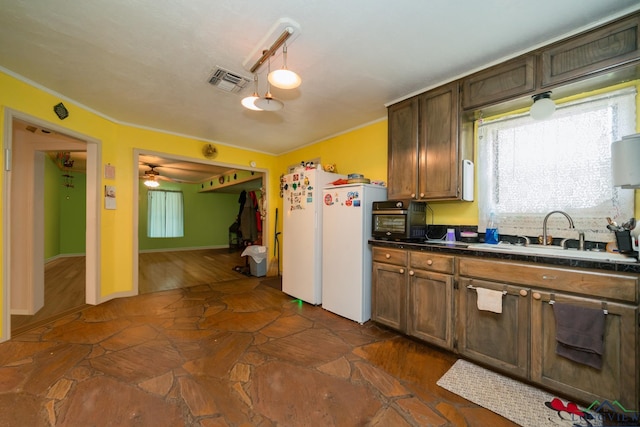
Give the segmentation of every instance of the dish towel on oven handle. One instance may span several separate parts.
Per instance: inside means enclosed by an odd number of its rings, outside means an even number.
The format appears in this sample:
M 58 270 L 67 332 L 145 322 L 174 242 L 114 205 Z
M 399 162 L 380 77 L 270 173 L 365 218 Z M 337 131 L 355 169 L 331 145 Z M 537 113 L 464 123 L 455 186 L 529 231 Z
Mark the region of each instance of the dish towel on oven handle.
M 503 292 L 499 291 L 476 287 L 477 297 L 477 306 L 478 310 L 488 311 L 500 314 L 502 313 L 502 304 Z

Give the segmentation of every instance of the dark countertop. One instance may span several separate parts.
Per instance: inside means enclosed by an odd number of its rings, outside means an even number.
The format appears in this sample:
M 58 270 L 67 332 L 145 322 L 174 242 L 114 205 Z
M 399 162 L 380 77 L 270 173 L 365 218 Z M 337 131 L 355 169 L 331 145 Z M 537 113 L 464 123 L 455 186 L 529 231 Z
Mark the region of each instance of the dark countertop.
M 633 273 L 640 274 L 640 263 L 635 257 L 627 257 L 617 254 L 612 255 L 610 259 L 583 259 L 578 251 L 566 250 L 551 250 L 555 254 L 518 253 L 518 249 L 512 245 L 496 245 L 488 250 L 485 244 L 465 243 L 457 242 L 453 243 L 438 241 L 410 242 L 370 239 L 369 244 L 375 246 L 440 253 L 462 256 L 474 256 L 499 260 L 521 261 L 552 265 L 571 267 L 596 269 L 617 272 Z

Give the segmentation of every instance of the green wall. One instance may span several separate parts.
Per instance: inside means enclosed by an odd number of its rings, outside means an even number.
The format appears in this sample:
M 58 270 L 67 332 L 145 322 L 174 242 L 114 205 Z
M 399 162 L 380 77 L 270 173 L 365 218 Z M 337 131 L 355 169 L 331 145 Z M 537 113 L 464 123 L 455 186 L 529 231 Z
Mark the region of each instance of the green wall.
M 189 184 L 171 183 L 163 181 L 158 189 L 170 190 L 183 192 L 185 209 L 184 214 L 184 238 L 148 238 L 146 234 L 147 230 L 147 188 L 140 180 L 139 189 L 139 222 L 138 227 L 139 251 L 151 250 L 212 247 L 228 247 L 228 228 L 234 222 L 239 210 L 239 194 L 232 194 L 212 192 L 198 193 L 199 184 Z
M 65 188 L 64 183 L 63 173 L 52 158 L 46 154 L 45 160 L 44 185 L 44 228 L 45 232 L 44 243 L 45 260 L 60 255 L 71 255 L 84 254 L 86 241 L 85 233 L 86 229 L 86 174 L 71 171 L 73 179 L 74 188 Z
M 228 227 L 234 222 L 239 210 L 238 194 L 210 192 L 198 193 L 199 185 L 162 182 L 161 188 L 183 192 L 185 205 L 185 236 L 181 238 L 151 239 L 146 237 L 147 219 L 147 188 L 141 182 L 139 188 L 139 250 L 146 250 L 209 247 L 226 247 L 228 243 Z M 64 180 L 62 172 L 50 157 L 46 155 L 45 164 L 45 260 L 59 255 L 84 254 L 86 237 L 86 174 L 72 172 L 74 188 L 63 187 Z
M 72 172 L 74 188 L 67 188 L 63 186 L 64 181 L 61 170 L 59 172 L 60 179 L 59 182 L 60 194 L 59 198 L 60 208 L 60 253 L 70 255 L 85 254 L 86 247 L 86 174 L 82 173 Z

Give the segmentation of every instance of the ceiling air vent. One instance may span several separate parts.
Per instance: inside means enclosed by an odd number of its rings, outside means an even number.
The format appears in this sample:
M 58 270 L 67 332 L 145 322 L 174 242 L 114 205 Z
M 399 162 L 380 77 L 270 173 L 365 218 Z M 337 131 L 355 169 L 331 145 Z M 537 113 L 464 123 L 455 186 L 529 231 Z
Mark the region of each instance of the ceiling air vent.
M 209 80 L 210 84 L 226 92 L 239 93 L 252 81 L 250 79 L 231 72 L 220 67 L 217 67 Z

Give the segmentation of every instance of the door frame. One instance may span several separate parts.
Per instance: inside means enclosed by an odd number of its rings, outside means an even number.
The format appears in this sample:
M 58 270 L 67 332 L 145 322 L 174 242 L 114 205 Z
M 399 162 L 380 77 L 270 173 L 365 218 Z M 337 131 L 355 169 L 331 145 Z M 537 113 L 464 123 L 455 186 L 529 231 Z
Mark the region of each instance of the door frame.
M 2 174 L 3 178 L 2 214 L 3 249 L 2 263 L 2 287 L 3 296 L 2 303 L 3 315 L 0 342 L 11 339 L 11 300 L 10 296 L 11 282 L 11 195 L 11 176 L 13 137 L 13 126 L 14 120 L 20 120 L 79 140 L 86 143 L 87 160 L 86 177 L 86 240 L 85 256 L 86 270 L 85 285 L 86 303 L 94 305 L 101 302 L 100 261 L 101 222 L 100 197 L 101 193 L 99 187 L 100 181 L 99 166 L 101 162 L 101 141 L 87 135 L 79 133 L 13 109 L 5 107 L 3 145 L 4 162 Z
M 138 168 L 140 155 L 148 155 L 194 163 L 209 164 L 233 169 L 254 171 L 262 174 L 264 192 L 269 198 L 269 190 L 270 186 L 268 169 L 254 167 L 250 168 L 240 165 L 194 158 L 173 154 L 138 148 L 134 148 L 133 153 L 133 207 L 132 211 L 133 215 L 133 242 L 132 246 L 133 272 L 133 295 L 139 295 L 139 208 L 139 183 L 140 177 Z M 266 214 L 262 229 L 263 246 L 268 244 L 268 236 L 267 232 L 270 222 L 270 215 Z

